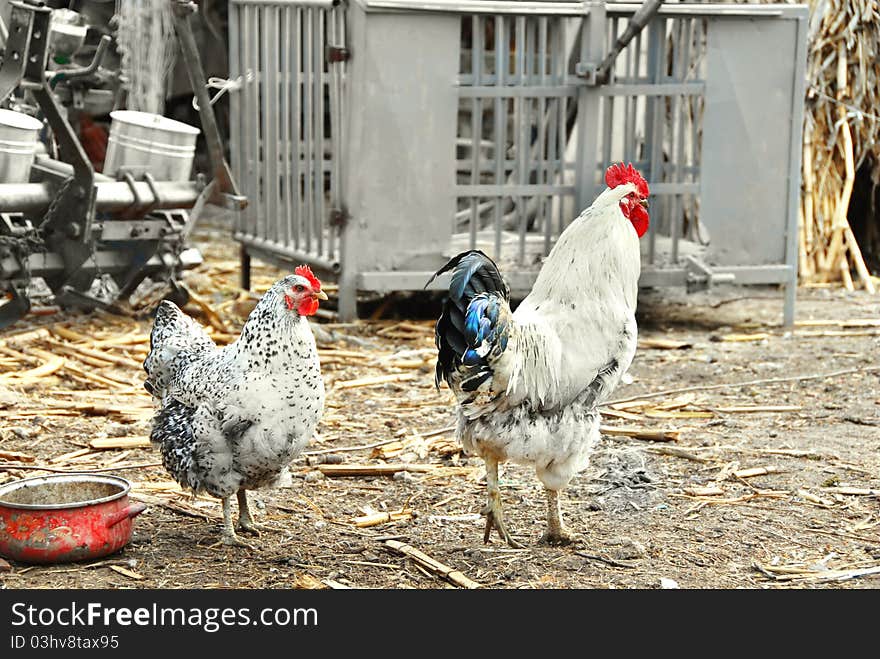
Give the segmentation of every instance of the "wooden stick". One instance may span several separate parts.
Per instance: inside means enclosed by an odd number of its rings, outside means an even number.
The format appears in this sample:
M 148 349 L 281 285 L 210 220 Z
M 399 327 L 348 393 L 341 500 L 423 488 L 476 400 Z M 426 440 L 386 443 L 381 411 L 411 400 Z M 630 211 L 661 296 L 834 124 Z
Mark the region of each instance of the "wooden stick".
M 707 463 L 709 460 L 693 453 L 680 448 L 668 446 L 661 446 L 653 447 L 653 446 L 646 449 L 650 452 L 665 455 L 673 456 L 702 463 Z
M 400 437 L 364 445 L 351 446 L 336 448 L 331 448 L 313 451 L 309 451 L 303 452 L 303 456 L 309 456 L 325 454 L 348 452 L 371 449 L 383 446 L 395 442 L 400 441 Z
M 142 575 L 126 568 L 118 565 L 111 565 L 107 566 L 112 570 L 128 578 L 135 580 L 142 580 L 146 578 Z
M 707 496 L 719 496 L 724 494 L 724 492 L 719 486 L 693 486 L 683 488 L 683 492 L 689 495 L 702 497 Z
M 52 374 L 65 367 L 66 363 L 65 358 L 55 355 L 52 359 L 35 368 L 23 371 L 4 374 L 0 376 L 0 380 L 29 380 L 38 379 Z
M 395 521 L 408 520 L 412 518 L 412 511 L 407 509 L 399 509 L 401 510 L 388 512 L 378 512 L 353 518 L 352 521 L 356 527 L 363 528 L 375 526 Z
M 844 254 L 840 256 L 839 265 L 841 276 L 844 286 L 848 292 L 854 292 L 855 289 L 848 262 Z
M 397 464 L 375 465 L 317 465 L 316 468 L 326 476 L 336 477 L 363 476 L 385 476 L 394 474 L 403 471 L 414 473 L 425 473 L 437 468 L 437 465 L 429 464 L 408 464 L 401 463 Z
M 416 375 L 405 373 L 399 374 L 391 374 L 367 377 L 353 380 L 341 381 L 337 381 L 334 386 L 338 389 L 345 389 L 372 386 L 382 384 L 408 381 L 416 379 Z
M 764 332 L 759 333 L 754 333 L 750 334 L 746 333 L 732 333 L 720 336 L 717 340 L 724 342 L 744 342 L 761 341 L 770 338 L 771 334 Z
M 118 365 L 127 368 L 140 365 L 133 360 L 124 358 L 119 356 L 91 349 L 83 346 L 67 344 L 51 339 L 46 342 L 65 354 L 80 355 L 91 358 Z
M 774 384 L 821 379 L 827 379 L 857 373 L 867 373 L 880 371 L 880 366 L 869 366 L 844 369 L 827 373 L 803 375 L 781 378 L 767 378 L 735 383 L 726 383 L 710 385 L 703 385 L 658 391 L 605 402 L 602 406 L 608 406 L 640 400 L 693 392 L 735 388 L 768 384 Z
M 129 465 L 123 465 L 104 468 L 99 468 L 84 470 L 73 470 L 52 468 L 47 466 L 29 465 L 23 465 L 11 463 L 0 463 L 0 469 L 20 469 L 46 471 L 54 473 L 90 473 L 109 472 L 123 470 L 138 469 L 163 466 L 161 462 L 149 463 Z
M 93 449 L 97 450 L 120 449 L 145 448 L 151 448 L 151 443 L 148 437 L 130 437 L 128 438 L 118 438 L 94 439 L 89 442 L 89 446 Z
M 600 432 L 606 435 L 617 436 L 627 436 L 635 439 L 664 442 L 677 441 L 679 437 L 680 431 L 673 429 L 651 429 L 639 428 L 628 426 L 603 426 L 600 426 Z
M 384 544 L 388 547 L 400 553 L 405 555 L 430 571 L 442 577 L 457 586 L 468 589 L 473 589 L 480 588 L 480 584 L 470 579 L 459 571 L 449 567 L 415 548 L 407 544 L 394 540 L 386 540 Z
M 673 350 L 684 349 L 692 347 L 692 343 L 688 342 L 664 339 L 656 338 L 642 338 L 638 340 L 638 349 L 650 349 Z
M 866 488 L 846 487 L 829 487 L 820 489 L 824 492 L 846 495 L 863 496 L 880 496 L 880 490 Z
M 755 406 L 743 405 L 741 406 L 732 406 L 712 407 L 713 410 L 725 413 L 766 413 L 771 412 L 775 413 L 799 411 L 803 409 L 800 405 L 780 405 L 774 406 L 770 405 L 764 406 L 757 405 Z
M 733 472 L 733 476 L 737 478 L 743 479 L 758 476 L 779 473 L 783 471 L 773 466 L 768 466 L 766 467 L 756 467 L 739 470 Z
M 25 453 L 12 451 L 6 451 L 0 450 L 0 459 L 7 460 L 14 460 L 22 462 L 35 462 L 36 458 L 33 456 Z

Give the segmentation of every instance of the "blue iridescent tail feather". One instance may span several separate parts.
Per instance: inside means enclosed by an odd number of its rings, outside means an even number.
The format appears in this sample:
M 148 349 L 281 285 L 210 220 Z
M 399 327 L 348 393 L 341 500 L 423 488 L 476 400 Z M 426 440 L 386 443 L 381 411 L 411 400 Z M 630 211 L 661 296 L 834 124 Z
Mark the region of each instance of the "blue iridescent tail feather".
M 435 328 L 435 340 L 438 350 L 435 380 L 437 387 L 442 379 L 451 385 L 454 373 L 460 377 L 459 386 L 465 391 L 473 391 L 492 376 L 491 361 L 503 352 L 507 345 L 510 313 L 509 304 L 509 289 L 493 260 L 479 250 L 471 250 L 457 255 L 433 275 L 430 281 L 448 271 L 452 272 L 448 295 L 443 304 L 443 310 Z

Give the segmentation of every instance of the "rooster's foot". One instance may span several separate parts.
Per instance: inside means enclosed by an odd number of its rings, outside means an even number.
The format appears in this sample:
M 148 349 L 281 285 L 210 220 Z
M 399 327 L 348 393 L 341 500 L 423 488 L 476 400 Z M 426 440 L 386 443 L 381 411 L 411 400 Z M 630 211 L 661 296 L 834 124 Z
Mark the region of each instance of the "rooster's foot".
M 484 543 L 488 543 L 492 529 L 497 530 L 502 539 L 511 547 L 517 549 L 525 549 L 524 545 L 513 539 L 506 527 L 500 505 L 499 501 L 497 505 L 489 504 L 483 509 L 482 514 L 486 516 L 486 524 L 484 534 Z

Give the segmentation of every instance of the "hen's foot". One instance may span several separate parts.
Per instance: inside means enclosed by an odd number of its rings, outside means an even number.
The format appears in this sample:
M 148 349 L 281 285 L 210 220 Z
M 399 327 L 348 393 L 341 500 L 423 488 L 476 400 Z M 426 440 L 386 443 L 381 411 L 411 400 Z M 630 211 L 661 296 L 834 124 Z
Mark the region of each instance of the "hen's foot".
M 497 530 L 502 539 L 512 548 L 521 549 L 525 548 L 524 545 L 513 539 L 506 527 L 501 508 L 500 501 L 496 499 L 495 501 L 490 501 L 481 513 L 486 516 L 486 524 L 484 534 L 484 543 L 488 543 L 492 529 Z
M 238 528 L 243 531 L 259 537 L 261 536 L 261 532 L 269 530 L 267 527 L 256 524 L 253 519 L 250 513 L 246 491 L 240 489 L 237 493 L 239 507 Z
M 239 517 L 238 524 L 238 529 L 242 531 L 260 538 L 262 532 L 271 530 L 268 527 L 255 523 L 252 518 L 248 517 L 247 518 Z
M 573 533 L 564 527 L 554 530 L 549 529 L 540 537 L 539 544 L 551 546 L 565 546 L 583 542 L 583 537 L 579 534 Z
M 219 544 L 229 547 L 235 547 L 253 550 L 257 549 L 253 545 L 243 540 L 233 532 L 234 533 L 228 533 L 224 532 L 221 537 Z

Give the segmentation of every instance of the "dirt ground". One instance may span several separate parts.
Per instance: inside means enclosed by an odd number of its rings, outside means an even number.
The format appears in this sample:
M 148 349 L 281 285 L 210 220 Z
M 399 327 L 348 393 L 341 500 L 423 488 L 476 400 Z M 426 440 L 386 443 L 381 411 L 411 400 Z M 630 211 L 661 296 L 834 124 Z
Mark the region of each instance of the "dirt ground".
M 828 288 L 801 289 L 798 296 L 798 325 L 792 332 L 781 328 L 782 299 L 778 290 L 730 288 L 688 297 L 680 290 L 645 291 L 640 299 L 640 347 L 630 372 L 635 382 L 619 387 L 614 398 L 636 400 L 608 408 L 605 425 L 639 429 L 644 438 L 606 434 L 592 463 L 565 491 L 562 510 L 570 527 L 584 535 L 581 545 L 553 549 L 536 544 L 544 527 L 545 499 L 532 469 L 507 465 L 501 481 L 508 526 L 527 549 L 511 550 L 495 536 L 483 544 L 484 471 L 481 460 L 461 455 L 449 429 L 453 419 L 451 393 L 434 389 L 432 319 L 386 318 L 349 325 L 320 322 L 319 335 L 328 402 L 318 437 L 294 463 L 292 487 L 251 493 L 257 516 L 269 529 L 247 550 L 218 546 L 220 504 L 210 497 L 193 498 L 170 482 L 155 448 L 94 449 L 90 441 L 119 438 L 141 446 L 148 432 L 152 401 L 142 387 L 141 367 L 150 321 L 98 314 L 31 317 L 0 335 L 0 482 L 46 473 L 39 466 L 60 470 L 107 469 L 134 482 L 133 495 L 150 506 L 136 521 L 132 541 L 120 554 L 88 563 L 31 567 L 14 561 L 0 576 L 0 588 L 451 588 L 456 586 L 385 544 L 389 539 L 409 544 L 486 588 L 880 588 L 880 370 L 878 360 L 880 298 Z M 217 314 L 217 340 L 233 340 L 249 307 L 237 297 L 235 251 L 215 234 L 201 233 L 207 263 L 186 277 L 191 287 Z M 32 379 L 10 374 L 43 363 L 65 345 L 66 368 Z M 322 473 L 344 465 L 396 465 L 396 475 L 335 476 Z M 260 266 L 256 280 L 263 289 L 276 278 L 276 271 Z M 725 387 L 641 398 L 648 393 L 714 385 Z M 384 306 L 385 316 L 406 313 L 405 301 Z M 397 381 L 365 384 L 358 379 L 392 374 Z M 358 527 L 354 518 L 380 519 L 383 523 Z

